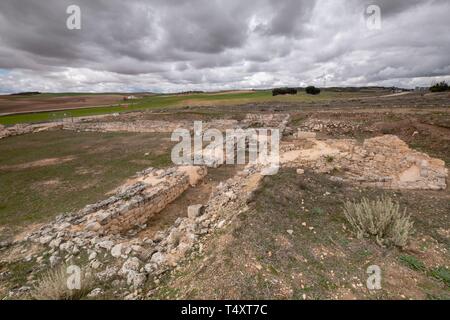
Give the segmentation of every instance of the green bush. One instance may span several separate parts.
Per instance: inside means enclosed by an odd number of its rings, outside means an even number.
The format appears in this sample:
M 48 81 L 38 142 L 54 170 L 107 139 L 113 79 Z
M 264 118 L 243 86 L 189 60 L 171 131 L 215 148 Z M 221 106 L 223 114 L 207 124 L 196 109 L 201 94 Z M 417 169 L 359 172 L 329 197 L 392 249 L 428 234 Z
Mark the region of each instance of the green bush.
M 320 89 L 313 86 L 309 86 L 305 88 L 305 90 L 307 94 L 316 95 L 320 94 L 321 90 Z
M 444 81 L 441 82 L 436 84 L 431 87 L 430 86 L 430 91 L 433 92 L 444 92 L 449 90 L 449 88 L 448 84 Z
M 358 238 L 371 237 L 375 238 L 378 244 L 382 246 L 394 245 L 400 247 L 405 246 L 413 230 L 413 223 L 410 218 L 410 216 L 406 214 L 406 210 L 401 213 L 399 204 L 388 197 L 382 197 L 370 202 L 367 198 L 363 198 L 361 202 L 353 202 L 347 201 L 344 205 L 344 215 Z

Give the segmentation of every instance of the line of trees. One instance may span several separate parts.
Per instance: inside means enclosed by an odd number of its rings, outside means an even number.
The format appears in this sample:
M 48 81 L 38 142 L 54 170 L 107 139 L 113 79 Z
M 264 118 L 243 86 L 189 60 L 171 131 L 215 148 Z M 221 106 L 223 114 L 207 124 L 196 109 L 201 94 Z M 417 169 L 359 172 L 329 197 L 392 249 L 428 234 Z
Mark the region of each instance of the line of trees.
M 448 84 L 444 81 L 441 82 L 436 84 L 430 87 L 430 91 L 433 92 L 444 92 L 449 90 L 449 88 Z
M 307 94 L 316 95 L 320 94 L 321 90 L 320 89 L 313 86 L 309 86 L 305 88 L 305 90 Z
M 296 95 L 298 91 L 298 90 L 294 88 L 290 88 L 286 87 L 287 88 L 276 88 L 272 90 L 272 94 L 273 96 L 282 95 L 290 94 L 291 95 Z

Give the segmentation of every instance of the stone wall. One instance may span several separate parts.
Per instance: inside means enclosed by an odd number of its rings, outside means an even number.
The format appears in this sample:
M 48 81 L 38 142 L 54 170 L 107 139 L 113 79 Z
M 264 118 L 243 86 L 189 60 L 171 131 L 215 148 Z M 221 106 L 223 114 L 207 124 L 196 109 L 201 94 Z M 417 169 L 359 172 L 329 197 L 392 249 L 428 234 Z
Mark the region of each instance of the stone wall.
M 297 142 L 284 144 L 282 148 L 281 162 L 286 166 L 301 168 L 310 168 L 316 172 L 323 173 L 333 173 L 336 179 L 341 179 L 377 187 L 391 189 L 422 189 L 441 190 L 446 188 L 446 182 L 448 171 L 445 166 L 445 162 L 439 159 L 432 158 L 426 154 L 410 149 L 405 142 L 392 135 L 385 135 L 365 140 L 361 145 L 352 139 L 333 139 L 319 140 L 309 136 L 305 139 L 307 143 L 297 144 Z
M 51 130 L 62 129 L 63 127 L 62 122 L 53 122 L 55 123 L 33 124 L 19 124 L 9 127 L 5 127 L 0 125 L 0 139 L 25 134 Z
M 117 190 L 116 194 L 109 198 L 96 204 L 88 206 L 84 209 L 85 218 L 84 229 L 95 231 L 102 233 L 119 233 L 144 224 L 152 217 L 161 211 L 170 203 L 179 197 L 189 186 L 193 186 L 207 174 L 206 168 L 202 167 L 184 166 L 186 167 L 176 167 L 168 169 L 149 169 L 140 173 L 133 179 Z

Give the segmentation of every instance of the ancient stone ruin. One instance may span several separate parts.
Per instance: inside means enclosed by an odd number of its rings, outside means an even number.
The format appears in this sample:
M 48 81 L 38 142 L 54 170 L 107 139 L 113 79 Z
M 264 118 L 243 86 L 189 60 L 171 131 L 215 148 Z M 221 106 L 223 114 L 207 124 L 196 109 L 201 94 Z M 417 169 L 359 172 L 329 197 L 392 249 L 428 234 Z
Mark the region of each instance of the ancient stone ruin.
M 441 190 L 446 188 L 446 180 L 448 173 L 444 161 L 430 157 L 426 154 L 410 149 L 405 143 L 396 136 L 388 135 L 367 139 L 361 144 L 352 139 L 331 139 L 319 140 L 315 138 L 315 134 L 310 132 L 298 132 L 296 135 L 299 140 L 284 144 L 281 148 L 284 152 L 281 157 L 281 161 L 285 166 L 303 168 L 309 168 L 319 173 L 333 173 L 334 178 L 387 189 L 420 189 Z

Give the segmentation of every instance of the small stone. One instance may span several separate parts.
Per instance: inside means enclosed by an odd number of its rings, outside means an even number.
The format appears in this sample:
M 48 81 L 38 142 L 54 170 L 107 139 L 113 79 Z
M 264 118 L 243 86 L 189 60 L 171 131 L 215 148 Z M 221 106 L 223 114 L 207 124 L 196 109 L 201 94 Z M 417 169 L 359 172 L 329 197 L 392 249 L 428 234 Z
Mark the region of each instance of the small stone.
M 94 252 L 91 252 L 88 258 L 89 262 L 90 261 L 94 260 L 97 256 L 97 252 L 93 251 Z
M 224 220 L 220 221 L 217 225 L 217 228 L 220 229 L 223 227 L 226 221 Z
M 85 229 L 90 231 L 94 231 L 95 232 L 100 230 L 101 229 L 101 225 L 98 222 L 94 221 L 95 222 L 91 222 L 86 225 Z
M 99 261 L 95 259 L 96 260 L 91 261 L 90 265 L 92 269 L 97 269 L 101 267 L 102 263 Z
M 62 251 L 70 252 L 73 246 L 73 243 L 71 241 L 67 241 L 67 242 L 60 244 L 59 249 Z
M 61 260 L 61 258 L 55 255 L 54 255 L 49 258 L 50 265 L 52 268 L 56 266 Z
M 50 247 L 53 248 L 58 248 L 60 245 L 62 241 L 62 239 L 60 238 L 55 238 L 57 239 L 53 239 L 49 244 Z
M 138 245 L 132 245 L 131 247 L 132 251 L 135 251 L 133 252 L 139 253 L 143 251 L 144 249 L 144 248 Z
M 188 207 L 188 216 L 190 219 L 194 219 L 202 214 L 202 210 L 203 206 L 202 204 L 198 204 L 196 205 L 192 205 Z
M 132 271 L 138 271 L 140 267 L 140 260 L 136 257 L 131 257 L 126 261 L 124 263 L 120 271 L 121 274 L 127 274 L 131 272 Z
M 100 288 L 96 288 L 92 290 L 87 296 L 87 297 L 91 298 L 95 298 L 103 294 L 104 293 L 102 289 Z
M 296 171 L 298 175 L 303 175 L 305 173 L 304 169 L 297 169 L 297 171 Z
M 290 229 L 286 231 L 288 232 L 287 233 L 291 235 L 292 235 L 294 231 Z
M 103 241 L 97 244 L 101 248 L 103 248 L 107 250 L 111 250 L 114 245 L 114 242 L 109 240 L 104 240 L 106 241 Z
M 127 284 L 132 286 L 134 288 L 138 288 L 142 287 L 145 283 L 147 278 L 145 274 L 132 271 L 127 274 Z
M 111 255 L 116 258 L 120 257 L 122 254 L 122 244 L 118 244 L 114 246 L 111 250 Z
M 76 246 L 74 246 L 72 250 L 72 254 L 76 256 L 77 255 L 81 252 L 80 251 L 78 247 Z
M 155 264 L 151 263 L 148 264 L 147 263 L 144 267 L 144 270 L 148 273 L 152 273 L 156 268 L 155 269 Z
M 104 271 L 100 272 L 96 275 L 99 280 L 102 281 L 109 281 L 113 279 L 116 275 L 118 271 L 118 268 L 114 266 L 108 266 Z
M 48 235 L 46 236 L 44 236 L 39 239 L 39 242 L 42 244 L 46 244 L 50 242 L 53 238 L 52 236 Z
M 164 254 L 160 252 L 157 252 L 152 255 L 150 262 L 156 264 L 156 265 L 160 265 L 164 263 L 166 259 Z

